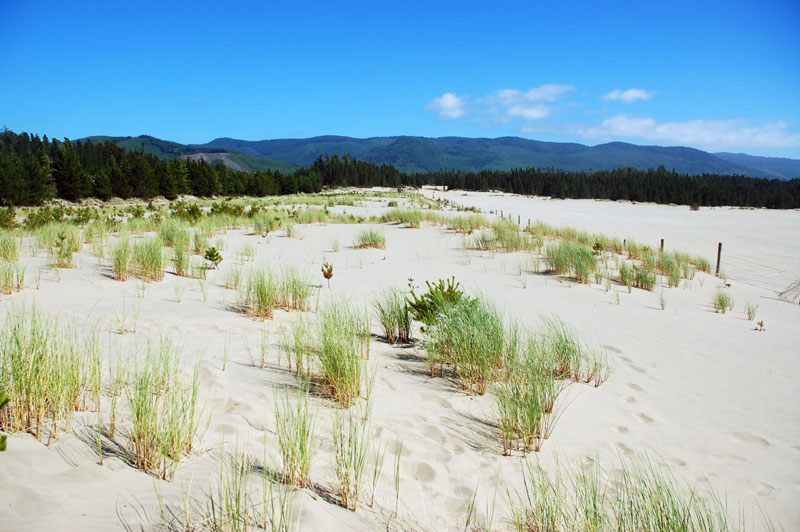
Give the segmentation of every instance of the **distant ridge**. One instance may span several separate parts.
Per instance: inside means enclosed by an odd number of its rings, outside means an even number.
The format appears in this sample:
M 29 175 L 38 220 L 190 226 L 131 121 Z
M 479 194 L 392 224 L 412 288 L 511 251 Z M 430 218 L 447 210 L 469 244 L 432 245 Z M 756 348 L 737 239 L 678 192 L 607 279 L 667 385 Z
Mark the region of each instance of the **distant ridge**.
M 614 142 L 592 146 L 575 143 L 544 142 L 516 137 L 484 138 L 449 137 L 432 138 L 412 136 L 357 138 L 331 135 L 300 139 L 282 139 L 251 141 L 228 138 L 218 138 L 205 144 L 185 145 L 144 135 L 137 137 L 88 137 L 94 141 L 112 141 L 128 149 L 141 149 L 165 159 L 179 156 L 221 161 L 231 168 L 250 170 L 276 169 L 287 172 L 302 166 L 309 166 L 321 155 L 348 154 L 357 159 L 376 164 L 390 164 L 408 173 L 435 172 L 442 169 L 468 171 L 498 170 L 531 167 L 573 171 L 608 170 L 623 167 L 646 169 L 662 167 L 684 174 L 697 175 L 704 174 L 735 175 L 786 180 L 800 177 L 800 160 L 727 153 L 711 153 L 688 147 L 641 146 L 622 142 Z

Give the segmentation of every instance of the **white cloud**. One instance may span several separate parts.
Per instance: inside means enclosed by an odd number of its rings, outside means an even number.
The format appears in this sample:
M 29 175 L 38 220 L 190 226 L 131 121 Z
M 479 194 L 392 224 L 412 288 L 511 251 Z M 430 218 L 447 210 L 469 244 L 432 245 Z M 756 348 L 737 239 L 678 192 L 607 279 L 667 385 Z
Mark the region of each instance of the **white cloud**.
M 639 118 L 626 115 L 618 115 L 603 121 L 599 126 L 579 128 L 578 133 L 586 137 L 613 138 L 621 137 L 643 139 L 650 142 L 697 147 L 715 151 L 732 149 L 765 148 L 787 148 L 800 146 L 800 134 L 789 133 L 785 122 L 778 122 L 749 127 L 741 120 L 698 120 L 683 122 L 661 122 L 651 118 Z
M 632 88 L 623 91 L 619 89 L 614 90 L 604 96 L 605 101 L 620 101 L 624 103 L 630 103 L 637 100 L 648 100 L 656 93 L 644 90 L 642 89 Z
M 553 112 L 554 108 L 541 102 L 554 102 L 565 94 L 576 89 L 571 85 L 553 84 L 547 84 L 532 88 L 526 92 L 515 89 L 501 89 L 477 101 L 484 106 L 483 112 L 492 116 L 495 122 L 505 123 L 515 118 L 519 118 L 526 122 L 537 120 L 547 117 Z
M 456 94 L 448 92 L 439 97 L 434 99 L 426 105 L 426 109 L 437 112 L 437 118 L 440 120 L 452 120 L 460 118 L 466 115 L 465 106 L 465 98 L 459 97 Z

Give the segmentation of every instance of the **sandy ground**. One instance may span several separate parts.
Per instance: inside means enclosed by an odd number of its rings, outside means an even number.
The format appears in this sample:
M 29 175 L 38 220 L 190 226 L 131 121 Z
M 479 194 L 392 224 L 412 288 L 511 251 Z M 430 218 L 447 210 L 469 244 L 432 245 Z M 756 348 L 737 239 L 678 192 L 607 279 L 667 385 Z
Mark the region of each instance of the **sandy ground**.
M 10 309 L 34 302 L 42 310 L 84 327 L 97 325 L 110 359 L 166 332 L 179 343 L 185 369 L 202 359 L 202 402 L 208 422 L 198 452 L 183 463 L 171 484 L 156 480 L 110 455 L 99 467 L 91 433 L 97 414 L 76 414 L 75 429 L 48 447 L 27 434 L 9 437 L 9 451 L 0 454 L 0 530 L 155 530 L 162 526 L 157 491 L 171 510 L 179 507 L 183 494 L 202 502 L 216 476 L 221 449 L 243 448 L 260 458 L 264 448 L 275 456 L 274 388 L 294 382 L 278 355 L 278 332 L 297 316 L 278 311 L 274 320 L 263 323 L 231 310 L 237 294 L 222 287 L 223 270 L 238 266 L 234 256 L 248 242 L 256 248 L 256 264 L 297 266 L 319 281 L 319 306 L 332 297 L 344 297 L 367 307 L 382 287 L 403 288 L 454 275 L 468 291 L 492 299 L 508 318 L 532 327 L 544 316 L 557 315 L 573 325 L 588 343 L 604 346 L 615 367 L 610 379 L 598 388 L 573 383 L 558 399 L 562 415 L 542 451 L 531 456 L 552 469 L 554 460 L 573 465 L 595 458 L 612 475 L 620 458 L 647 453 L 664 461 L 680 479 L 722 492 L 732 513 L 758 514 L 760 507 L 787 530 L 800 529 L 800 394 L 793 375 L 800 373 L 798 350 L 800 307 L 777 299 L 776 292 L 800 277 L 800 212 L 707 209 L 571 200 L 556 201 L 507 195 L 425 192 L 457 202 L 559 225 L 564 224 L 657 245 L 665 237 L 668 248 L 704 254 L 714 263 L 717 242 L 724 242 L 723 269 L 729 278 L 736 309 L 726 314 L 714 313 L 710 299 L 722 280 L 702 274 L 676 288 L 657 287 L 654 292 L 574 283 L 554 276 L 529 273 L 529 254 L 464 252 L 460 237 L 440 227 L 406 228 L 385 225 L 387 250 L 355 250 L 349 246 L 363 226 L 317 225 L 303 227 L 304 239 L 255 237 L 239 230 L 226 233 L 221 271 L 210 275 L 205 299 L 197 281 L 168 274 L 163 282 L 150 284 L 139 298 L 139 281 L 115 282 L 86 248 L 74 270 L 42 270 L 39 291 L 33 281 L 45 258 L 23 254 L 28 267 L 27 289 L 0 300 L 0 320 Z M 325 492 L 333 485 L 330 401 L 314 397 L 318 447 L 310 474 L 318 489 L 294 493 L 300 530 L 373 530 L 378 529 L 463 530 L 467 504 L 478 485 L 477 512 L 480 520 L 495 499 L 494 529 L 508 529 L 505 491 L 522 489 L 521 456 L 504 457 L 492 431 L 493 405 L 490 397 L 469 397 L 449 380 L 429 378 L 421 345 L 395 348 L 380 340 L 375 322 L 369 366 L 377 371 L 373 414 L 377 441 L 386 446 L 386 459 L 372 510 L 364 504 L 355 514 L 328 502 Z M 254 367 L 251 356 L 265 328 L 272 333 L 267 368 Z M 398 440 L 402 441 L 400 513 L 393 518 L 395 496 L 393 467 Z M 118 335 L 117 322 L 123 307 L 138 314 L 136 333 Z M 743 312 L 745 301 L 755 302 L 768 330 L 758 333 Z M 324 259 L 335 265 L 331 288 L 323 287 L 319 268 Z M 667 309 L 661 311 L 658 295 L 663 289 Z M 183 284 L 181 303 L 177 301 L 175 283 Z M 228 362 L 223 371 L 224 344 L 228 344 Z M 333 239 L 340 241 L 342 251 L 332 252 Z

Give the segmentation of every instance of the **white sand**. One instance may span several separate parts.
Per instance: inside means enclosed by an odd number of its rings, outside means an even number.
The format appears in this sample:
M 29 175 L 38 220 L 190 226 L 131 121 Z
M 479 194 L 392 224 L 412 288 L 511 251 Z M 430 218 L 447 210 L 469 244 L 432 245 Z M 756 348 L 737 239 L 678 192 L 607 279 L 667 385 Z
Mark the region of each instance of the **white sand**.
M 506 316 L 533 327 L 541 315 L 557 314 L 573 325 L 589 343 L 605 346 L 616 370 L 600 388 L 574 384 L 558 399 L 563 414 L 538 458 L 551 468 L 554 456 L 567 465 L 596 457 L 611 473 L 619 456 L 647 452 L 664 460 L 680 478 L 724 492 L 733 513 L 757 514 L 756 504 L 788 530 L 800 529 L 800 398 L 797 384 L 800 307 L 776 299 L 776 293 L 800 278 L 800 212 L 676 207 L 588 201 L 561 201 L 492 194 L 434 193 L 438 197 L 550 223 L 631 238 L 655 246 L 664 237 L 668 248 L 703 254 L 714 263 L 717 242 L 723 241 L 723 265 L 736 306 L 732 313 L 715 315 L 709 301 L 722 280 L 703 274 L 675 289 L 659 287 L 653 292 L 581 285 L 552 276 L 518 272 L 531 257 L 524 254 L 483 254 L 461 250 L 461 237 L 436 226 L 415 230 L 385 225 L 388 250 L 355 250 L 348 247 L 362 226 L 307 226 L 302 241 L 278 236 L 266 239 L 231 230 L 225 237 L 223 270 L 235 266 L 234 253 L 246 243 L 254 243 L 260 264 L 298 266 L 323 283 L 319 268 L 324 258 L 335 265 L 331 289 L 321 289 L 320 306 L 331 296 L 344 296 L 366 306 L 381 287 L 400 287 L 454 275 L 470 291 L 495 300 Z M 34 301 L 41 310 L 81 324 L 98 324 L 109 355 L 166 332 L 179 341 L 186 369 L 202 358 L 202 400 L 209 419 L 198 454 L 184 461 L 172 483 L 158 481 L 110 456 L 100 468 L 91 437 L 95 413 L 76 414 L 75 430 L 47 447 L 28 434 L 9 437 L 9 451 L 0 454 L 0 530 L 76 530 L 159 529 L 161 523 L 155 485 L 169 507 L 178 510 L 183 492 L 202 502 L 216 476 L 221 442 L 229 449 L 245 446 L 256 457 L 261 457 L 266 434 L 268 452 L 275 454 L 273 391 L 276 385 L 292 383 L 291 375 L 278 367 L 277 331 L 296 317 L 280 311 L 268 326 L 274 331 L 266 370 L 252 366 L 249 351 L 258 347 L 263 324 L 229 309 L 237 294 L 220 286 L 223 273 L 211 274 L 205 303 L 197 282 L 168 274 L 164 282 L 148 285 L 144 299 L 137 297 L 138 281 L 114 282 L 85 248 L 77 270 L 43 271 L 40 290 L 33 289 L 41 258 L 26 256 L 28 289 L 0 300 L 0 320 L 15 306 Z M 491 397 L 469 397 L 447 380 L 429 378 L 421 349 L 392 347 L 373 337 L 370 367 L 377 367 L 374 414 L 377 435 L 388 449 L 374 509 L 363 505 L 353 514 L 306 490 L 295 493 L 301 530 L 387 529 L 463 530 L 466 506 L 477 484 L 479 517 L 496 494 L 495 529 L 506 529 L 505 488 L 522 489 L 520 456 L 503 457 L 489 426 L 493 418 Z M 322 492 L 333 485 L 330 428 L 332 409 L 328 401 L 314 398 L 319 446 L 310 475 Z M 400 518 L 394 521 L 393 455 L 397 440 L 403 440 Z M 121 336 L 115 333 L 123 302 L 128 310 L 138 309 L 137 333 Z M 757 333 L 744 314 L 745 301 L 755 302 L 768 330 Z M 186 286 L 181 303 L 176 302 L 175 282 Z M 229 365 L 222 371 L 225 339 L 229 342 Z M 343 245 L 339 253 L 329 251 L 334 237 Z M 663 289 L 667 310 L 659 308 L 658 294 Z M 617 306 L 614 291 L 621 290 Z

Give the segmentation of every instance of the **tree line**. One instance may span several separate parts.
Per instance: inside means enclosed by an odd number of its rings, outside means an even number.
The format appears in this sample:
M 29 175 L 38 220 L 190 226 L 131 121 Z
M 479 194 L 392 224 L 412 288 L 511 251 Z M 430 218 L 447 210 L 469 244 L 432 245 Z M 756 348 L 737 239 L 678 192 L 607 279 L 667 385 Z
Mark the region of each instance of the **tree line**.
M 525 168 L 508 171 L 463 172 L 442 170 L 438 172 L 406 174 L 387 164 L 378 165 L 358 160 L 347 155 L 319 156 L 312 165 L 289 173 L 272 170 L 249 172 L 229 169 L 220 162 L 210 165 L 207 161 L 178 158 L 164 160 L 140 150 L 127 150 L 109 141 L 102 142 L 59 140 L 5 130 L 0 139 L 0 203 L 10 205 L 38 205 L 49 199 L 58 198 L 73 201 L 91 197 L 104 200 L 112 197 L 129 198 L 150 198 L 161 195 L 171 200 L 184 193 L 205 197 L 220 195 L 239 195 L 260 196 L 318 192 L 324 189 L 346 186 L 363 187 L 381 186 L 388 187 L 435 185 L 464 190 L 500 190 L 513 193 L 550 196 L 561 198 L 588 198 L 710 206 L 723 205 L 780 208 L 800 208 L 800 179 L 782 181 L 723 175 L 688 176 L 661 168 L 648 170 L 625 168 L 587 172 L 569 172 L 552 169 Z

